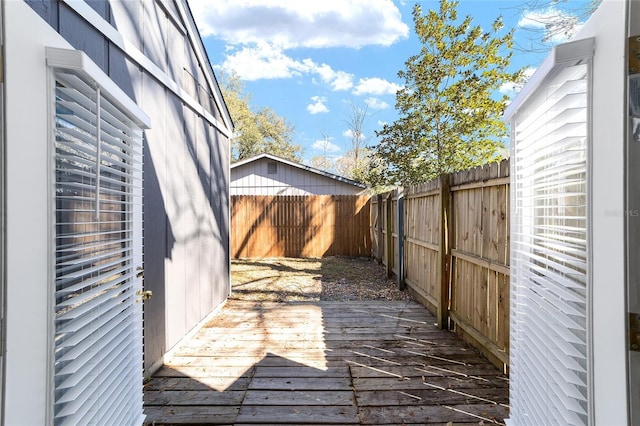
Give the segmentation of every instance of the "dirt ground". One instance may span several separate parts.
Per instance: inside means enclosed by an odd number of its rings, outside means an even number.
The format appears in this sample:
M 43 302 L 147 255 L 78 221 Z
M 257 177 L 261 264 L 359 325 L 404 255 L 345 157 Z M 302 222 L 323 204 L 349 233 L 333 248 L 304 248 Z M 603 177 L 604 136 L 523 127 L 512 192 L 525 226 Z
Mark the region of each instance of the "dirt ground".
M 398 291 L 396 281 L 387 278 L 384 267 L 371 258 L 329 257 L 320 259 L 302 259 L 286 258 L 233 260 L 231 269 L 232 289 L 231 299 L 253 301 L 275 301 L 279 302 L 296 301 L 396 300 L 411 300 L 409 293 Z

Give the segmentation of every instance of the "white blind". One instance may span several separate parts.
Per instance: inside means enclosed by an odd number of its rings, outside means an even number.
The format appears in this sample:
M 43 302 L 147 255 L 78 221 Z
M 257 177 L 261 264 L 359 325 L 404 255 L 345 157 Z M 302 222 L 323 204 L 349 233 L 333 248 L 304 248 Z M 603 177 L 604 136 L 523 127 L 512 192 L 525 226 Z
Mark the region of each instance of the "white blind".
M 588 422 L 588 303 L 588 178 L 587 174 L 588 144 L 588 64 L 563 67 L 536 91 L 518 113 L 513 123 L 515 137 L 512 143 L 512 197 L 511 306 L 512 314 L 510 355 L 511 361 L 510 418 L 516 425 L 582 425 Z
M 59 70 L 55 73 L 55 310 L 55 393 L 54 422 L 61 425 L 111 425 L 142 424 L 142 305 L 136 302 L 136 292 L 141 289 L 141 279 L 136 276 L 136 267 L 141 266 L 142 132 L 117 105 L 109 95 L 78 73 Z

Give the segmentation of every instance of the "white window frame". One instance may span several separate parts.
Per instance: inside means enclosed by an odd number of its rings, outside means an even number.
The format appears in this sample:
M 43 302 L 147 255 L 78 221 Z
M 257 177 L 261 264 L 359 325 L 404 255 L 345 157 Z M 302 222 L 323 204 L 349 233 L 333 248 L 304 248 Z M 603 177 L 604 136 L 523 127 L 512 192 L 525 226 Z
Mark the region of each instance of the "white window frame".
M 47 418 L 49 423 L 54 424 L 55 382 L 54 352 L 55 346 L 54 337 L 56 333 L 54 308 L 56 291 L 55 286 L 55 238 L 56 234 L 54 209 L 55 203 L 55 171 L 53 147 L 56 113 L 55 109 L 56 71 L 71 71 L 94 84 L 98 91 L 108 96 L 109 101 L 114 107 L 125 115 L 140 130 L 150 128 L 150 118 L 83 52 L 78 50 L 47 47 L 45 51 L 46 63 L 49 68 L 49 111 L 49 175 L 53 182 L 49 185 L 50 191 L 50 238 L 49 280 L 50 286 L 48 309 L 49 327 L 49 351 L 51 355 L 48 370 L 48 391 Z M 142 243 L 142 207 L 141 203 L 133 209 L 134 223 L 140 224 L 133 227 L 134 241 L 138 240 Z M 133 248 L 134 263 L 142 265 L 142 244 L 138 246 Z M 142 188 L 133 189 L 137 192 L 135 196 L 142 200 Z M 141 167 L 135 180 L 142 182 L 142 172 Z M 140 324 L 140 349 L 142 349 L 142 324 Z M 140 372 L 142 372 L 142 353 L 140 353 Z M 142 411 L 139 418 L 142 422 Z M 142 381 L 140 385 L 142 390 Z
M 526 108 L 527 101 L 540 90 L 544 90 L 544 85 L 560 71 L 569 67 L 583 64 L 587 65 L 586 152 L 586 238 L 587 245 L 586 262 L 586 325 L 587 397 L 587 424 L 594 424 L 594 372 L 593 339 L 593 254 L 591 247 L 593 239 L 592 175 L 592 144 L 593 62 L 595 41 L 592 37 L 556 46 L 518 96 L 515 101 L 510 104 L 504 115 L 504 120 L 512 124 L 512 144 L 516 140 L 515 133 L 515 122 L 519 112 Z M 512 216 L 515 222 L 518 215 L 515 195 L 517 190 L 516 186 L 512 181 Z M 516 178 L 516 161 L 512 157 L 512 179 Z M 514 319 L 514 312 L 512 312 L 512 346 L 515 342 L 513 329 L 516 325 Z M 512 308 L 520 302 L 516 300 L 516 294 L 512 293 Z M 512 244 L 512 252 L 516 245 L 514 240 Z M 515 268 L 514 255 L 511 256 Z M 518 275 L 516 270 L 513 275 Z M 514 369 L 519 368 L 514 364 Z M 508 424 L 513 423 L 507 420 Z

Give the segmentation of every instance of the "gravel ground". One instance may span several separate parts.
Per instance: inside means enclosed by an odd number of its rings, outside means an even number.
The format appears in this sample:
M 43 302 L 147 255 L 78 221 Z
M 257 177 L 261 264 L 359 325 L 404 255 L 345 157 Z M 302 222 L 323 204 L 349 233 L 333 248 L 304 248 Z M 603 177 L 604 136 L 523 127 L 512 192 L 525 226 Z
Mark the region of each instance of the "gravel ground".
M 303 259 L 285 258 L 263 259 L 247 259 L 233 260 L 231 269 L 232 289 L 231 299 L 238 300 L 287 302 L 288 301 L 322 301 L 331 300 L 335 301 L 364 300 L 411 300 L 410 294 L 397 290 L 397 283 L 386 276 L 385 268 L 370 258 L 328 257 L 320 259 Z

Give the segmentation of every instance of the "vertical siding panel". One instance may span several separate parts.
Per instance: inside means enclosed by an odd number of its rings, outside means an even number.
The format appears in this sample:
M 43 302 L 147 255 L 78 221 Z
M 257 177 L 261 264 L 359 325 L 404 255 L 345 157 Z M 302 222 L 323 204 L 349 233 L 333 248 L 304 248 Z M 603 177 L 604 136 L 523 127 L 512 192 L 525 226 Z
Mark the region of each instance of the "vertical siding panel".
M 167 42 L 166 37 L 167 31 L 168 19 L 163 10 L 159 8 L 155 2 L 143 2 L 143 23 L 142 27 L 143 41 L 143 53 L 148 58 L 163 71 L 167 72 Z
M 108 42 L 101 33 L 68 7 L 64 3 L 60 2 L 59 13 L 59 34 L 63 37 L 76 49 L 84 51 L 102 70 L 107 71 L 108 55 Z
M 169 254 L 168 243 L 173 238 L 167 218 L 166 206 L 162 191 L 166 186 L 166 149 L 167 127 L 174 117 L 173 112 L 167 109 L 167 99 L 165 90 L 152 79 L 143 75 L 141 79 L 143 84 L 141 104 L 145 111 L 152 117 L 163 116 L 168 118 L 145 131 L 144 145 L 144 183 L 143 188 L 144 206 L 144 288 L 153 292 L 153 303 L 145 304 L 143 312 L 144 318 L 145 372 L 149 370 L 157 360 L 161 358 L 168 348 L 166 340 L 166 323 L 165 314 L 167 294 L 166 260 Z
M 168 219 L 167 241 L 166 284 L 166 300 L 167 348 L 172 347 L 183 336 L 187 326 L 186 319 L 186 290 L 185 285 L 187 258 L 184 237 L 184 206 L 188 204 L 185 187 L 186 183 L 182 177 L 185 175 L 186 160 L 185 156 L 184 111 L 182 103 L 179 99 L 170 95 L 168 105 L 167 124 L 167 133 L 164 144 L 166 167 L 165 185 L 166 190 L 165 201 Z
M 185 142 L 182 155 L 184 163 L 183 174 L 174 177 L 180 178 L 184 181 L 181 209 L 181 219 L 182 223 L 181 236 L 185 252 L 185 274 L 183 279 L 185 292 L 185 309 L 187 326 L 191 324 L 196 325 L 201 318 L 200 313 L 200 279 L 199 266 L 200 246 L 199 242 L 200 228 L 199 217 L 200 201 L 202 197 L 202 188 L 199 177 L 198 158 L 198 117 L 194 111 L 185 106 L 184 110 L 185 124 Z

